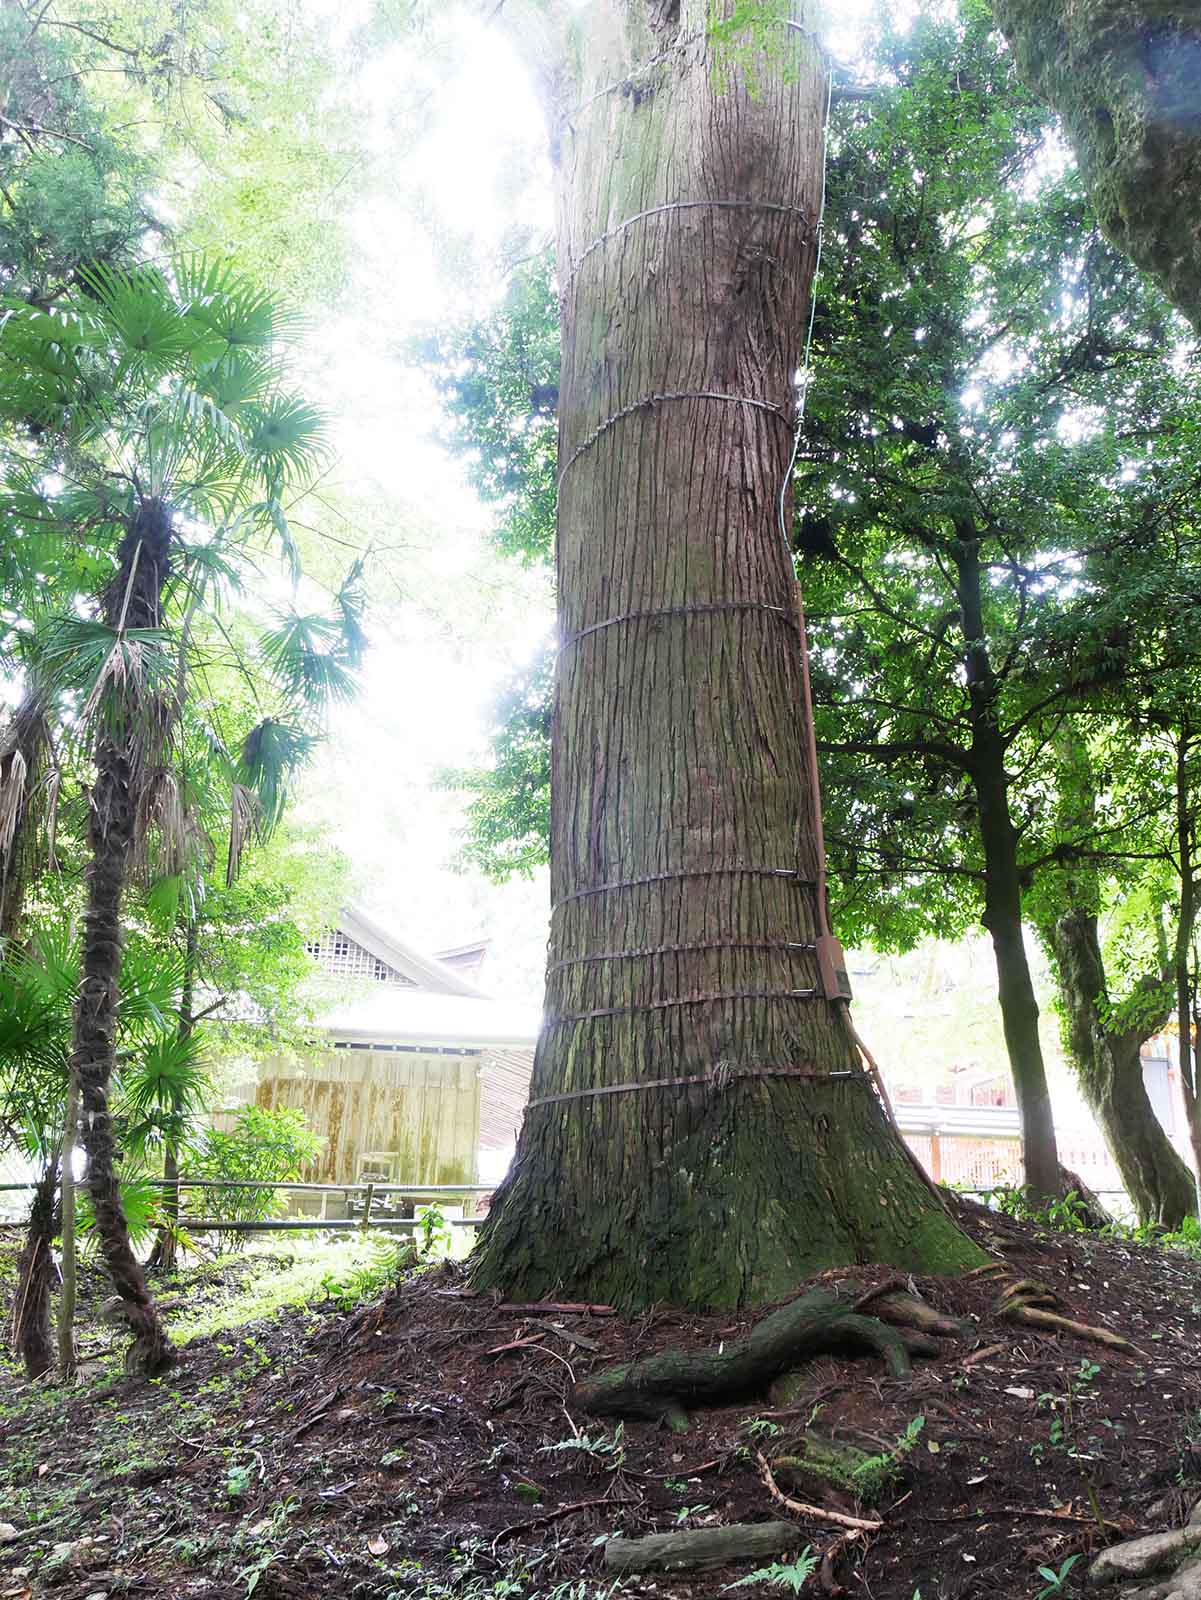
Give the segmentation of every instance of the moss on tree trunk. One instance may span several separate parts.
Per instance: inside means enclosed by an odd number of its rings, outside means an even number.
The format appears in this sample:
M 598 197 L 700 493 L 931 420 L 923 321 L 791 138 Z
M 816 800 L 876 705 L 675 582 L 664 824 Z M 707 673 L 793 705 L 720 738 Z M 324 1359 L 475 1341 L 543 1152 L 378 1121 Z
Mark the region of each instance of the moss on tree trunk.
M 806 33 L 781 26 L 749 81 L 741 66 L 719 71 L 707 34 L 709 6 L 689 0 L 670 16 L 647 0 L 597 0 L 585 10 L 520 1 L 505 10 L 547 87 L 557 179 L 562 330 L 557 557 L 561 638 L 552 753 L 552 916 L 546 1014 L 519 1151 L 476 1250 L 475 1280 L 532 1299 L 548 1292 L 636 1307 L 664 1298 L 694 1306 L 734 1306 L 780 1299 L 815 1268 L 869 1259 L 946 1272 L 982 1260 L 910 1165 L 856 1059 L 838 1004 L 817 996 L 815 880 L 818 862 L 791 558 L 779 521 L 815 252 L 826 87 L 819 57 Z M 751 1076 L 761 1067 L 808 1069 L 814 1077 Z M 629 1088 L 672 1077 L 689 1083 Z
M 1110 241 L 1156 280 L 1167 296 L 1201 330 L 1201 0 L 993 0 L 996 17 L 1013 48 L 1018 67 L 1030 87 L 1060 115 L 1083 172 L 1102 227 Z

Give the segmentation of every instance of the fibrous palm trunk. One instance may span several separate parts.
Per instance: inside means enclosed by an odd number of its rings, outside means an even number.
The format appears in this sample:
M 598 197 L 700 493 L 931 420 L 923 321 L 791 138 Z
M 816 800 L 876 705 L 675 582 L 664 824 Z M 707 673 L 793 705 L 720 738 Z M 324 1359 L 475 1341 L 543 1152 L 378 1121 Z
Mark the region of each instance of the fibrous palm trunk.
M 89 804 L 89 862 L 83 946 L 83 977 L 75 1011 L 72 1065 L 80 1088 L 82 1142 L 88 1158 L 87 1178 L 101 1251 L 135 1340 L 129 1354 L 130 1365 L 150 1374 L 164 1369 L 173 1354 L 131 1246 L 120 1197 L 115 1137 L 109 1103 L 122 957 L 121 901 L 129 868 L 137 808 L 138 787 L 146 758 L 146 744 L 155 737 L 156 711 L 133 700 L 140 691 L 129 682 L 109 692 L 125 699 L 113 708 L 95 743 L 96 778 Z M 159 625 L 162 588 L 168 572 L 171 525 L 168 509 L 156 500 L 142 503 L 120 547 L 118 571 L 105 599 L 105 621 L 114 628 L 145 629 Z
M 58 1154 L 55 1150 L 35 1187 L 25 1242 L 18 1264 L 12 1319 L 12 1344 L 21 1356 L 26 1374 L 30 1379 L 40 1377 L 50 1370 L 53 1360 L 50 1314 L 50 1303 L 55 1274 L 51 1245 L 55 1235 L 59 1169 Z
M 478 1246 L 476 1281 L 532 1296 L 551 1290 L 631 1306 L 666 1299 L 695 1306 L 757 1304 L 785 1294 L 817 1267 L 863 1259 L 948 1270 L 980 1259 L 911 1166 L 856 1058 L 839 1002 L 825 999 L 816 962 L 818 857 L 792 563 L 787 538 L 796 372 L 802 355 L 822 188 L 824 73 L 811 35 L 782 21 L 750 65 L 715 61 L 705 0 L 597 0 L 584 11 L 539 4 L 512 12 L 550 90 L 562 317 L 557 561 L 561 636 L 553 742 L 552 919 L 545 1019 L 518 1156 Z

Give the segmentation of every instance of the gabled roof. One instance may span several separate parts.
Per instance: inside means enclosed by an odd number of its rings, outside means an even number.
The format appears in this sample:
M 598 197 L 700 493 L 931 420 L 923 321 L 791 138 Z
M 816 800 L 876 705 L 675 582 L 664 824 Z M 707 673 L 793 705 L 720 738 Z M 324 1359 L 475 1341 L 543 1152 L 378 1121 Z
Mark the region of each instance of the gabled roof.
M 541 1021 L 536 1009 L 492 999 L 450 967 L 389 932 L 354 906 L 342 908 L 337 927 L 372 955 L 412 982 L 413 986 L 367 984 L 321 1016 L 318 1023 L 327 1036 L 350 1045 L 410 1044 L 471 1049 L 508 1048 L 533 1050 Z
M 356 907 L 347 906 L 342 909 L 338 925 L 348 935 L 372 954 L 413 982 L 418 989 L 434 993 L 481 996 L 481 991 L 451 968 L 385 930 Z

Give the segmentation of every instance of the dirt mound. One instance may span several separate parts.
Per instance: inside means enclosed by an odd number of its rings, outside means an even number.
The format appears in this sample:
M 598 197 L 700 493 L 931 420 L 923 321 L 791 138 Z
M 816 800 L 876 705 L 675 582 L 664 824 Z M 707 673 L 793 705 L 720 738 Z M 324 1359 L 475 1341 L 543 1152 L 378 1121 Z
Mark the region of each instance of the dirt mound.
M 2 1551 L 6 1595 L 207 1595 L 215 1600 L 312 1596 L 596 1599 L 616 1580 L 602 1565 L 608 1538 L 781 1520 L 796 1522 L 795 1545 L 831 1555 L 805 1592 L 860 1592 L 879 1600 L 1029 1597 L 1045 1585 L 1036 1570 L 1179 1519 L 1201 1467 L 1201 1378 L 1195 1357 L 1201 1320 L 1201 1267 L 1179 1255 L 1082 1234 L 1049 1234 L 964 1205 L 965 1223 L 1016 1279 L 1035 1279 L 1068 1318 L 1126 1336 L 1128 1351 L 1004 1319 L 994 1276 L 905 1282 L 933 1309 L 969 1324 L 967 1334 L 899 1379 L 876 1357 L 821 1356 L 804 1367 L 785 1405 L 758 1394 L 689 1414 L 686 1433 L 658 1423 L 590 1417 L 573 1403 L 575 1384 L 611 1366 L 672 1347 L 704 1353 L 737 1344 L 759 1319 L 655 1310 L 634 1321 L 589 1310 L 520 1310 L 471 1295 L 458 1268 L 414 1273 L 379 1302 L 352 1313 L 291 1313 L 230 1338 L 190 1346 L 182 1370 L 162 1382 L 11 1403 L 0 1431 L 5 1506 L 20 1536 Z M 825 1511 L 882 1523 L 870 1533 L 787 1509 L 762 1467 L 806 1428 L 878 1463 L 870 1509 L 846 1489 L 800 1495 Z M 623 1578 L 621 1592 L 711 1596 L 761 1562 L 745 1560 L 716 1572 Z M 821 1285 L 859 1303 L 896 1276 L 870 1266 L 822 1276 Z

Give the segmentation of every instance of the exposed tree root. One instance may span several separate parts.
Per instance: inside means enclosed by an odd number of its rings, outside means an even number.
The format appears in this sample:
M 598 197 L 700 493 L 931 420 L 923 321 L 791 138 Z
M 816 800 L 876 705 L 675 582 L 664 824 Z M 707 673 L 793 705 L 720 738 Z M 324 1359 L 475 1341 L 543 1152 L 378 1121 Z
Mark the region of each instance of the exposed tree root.
M 922 1354 L 937 1354 L 940 1347 L 926 1336 L 893 1327 L 875 1318 L 861 1315 L 829 1292 L 817 1288 L 769 1314 L 744 1339 L 716 1350 L 666 1350 L 576 1384 L 573 1398 L 581 1408 L 594 1414 L 650 1419 L 668 1418 L 691 1405 L 722 1404 L 765 1392 L 774 1380 L 807 1360 L 820 1354 L 864 1351 L 881 1356 L 895 1378 L 909 1374 L 911 1348 Z
M 1012 1281 L 1004 1288 L 997 1302 L 997 1314 L 1004 1320 L 1047 1330 L 1069 1333 L 1076 1337 L 1117 1349 L 1130 1350 L 1135 1348 L 1128 1340 L 1103 1328 L 1078 1322 L 1061 1314 L 1054 1309 L 1062 1303 L 1047 1286 L 1032 1279 L 1025 1278 Z
M 938 1312 L 926 1302 L 907 1292 L 902 1292 L 893 1286 L 885 1284 L 861 1298 L 855 1305 L 855 1311 L 866 1310 L 870 1305 L 871 1315 L 893 1325 L 914 1330 L 921 1333 L 950 1338 L 963 1338 L 973 1331 L 970 1324 L 946 1316 Z

